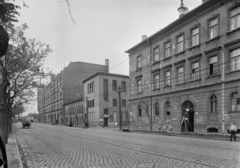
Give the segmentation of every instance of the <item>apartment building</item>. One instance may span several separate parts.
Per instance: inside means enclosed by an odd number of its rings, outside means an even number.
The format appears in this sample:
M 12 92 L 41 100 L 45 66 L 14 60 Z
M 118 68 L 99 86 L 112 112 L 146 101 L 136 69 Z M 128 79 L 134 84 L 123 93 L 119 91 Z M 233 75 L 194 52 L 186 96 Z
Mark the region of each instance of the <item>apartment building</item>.
M 38 90 L 38 110 L 40 115 L 41 121 L 49 123 L 54 122 L 59 122 L 65 124 L 65 121 L 69 122 L 69 115 L 67 118 L 65 117 L 66 113 L 65 108 L 63 108 L 65 104 L 68 105 L 72 103 L 75 105 L 75 101 L 83 98 L 83 85 L 82 81 L 91 75 L 97 72 L 104 72 L 108 73 L 109 67 L 109 62 L 107 58 L 105 61 L 105 65 L 94 64 L 90 63 L 78 62 L 70 62 L 68 66 L 66 67 L 50 81 L 48 85 Z
M 182 2 L 179 8 L 179 18 L 164 28 L 149 37 L 144 36 L 141 42 L 126 51 L 129 55 L 130 77 L 130 100 L 131 110 L 136 118 L 131 126 L 135 128 L 140 126 L 145 129 L 162 129 L 168 127 L 173 130 L 180 131 L 186 128 L 188 132 L 207 132 L 212 131 L 221 132 L 226 131 L 230 123 L 233 122 L 239 127 L 240 122 L 240 4 L 239 0 L 203 0 L 202 4 L 189 12 L 187 8 Z M 183 119 L 187 119 L 187 126 L 183 126 Z
M 85 111 L 86 118 L 90 126 L 115 126 L 119 125 L 120 119 L 120 115 L 122 115 L 122 123 L 126 125 L 127 117 L 128 106 L 129 92 L 129 77 L 124 75 L 114 74 L 110 73 L 98 72 L 90 76 L 83 81 L 84 92 L 85 106 L 86 110 Z M 119 111 L 119 106 L 121 106 L 121 114 Z M 119 92 L 121 95 L 121 99 L 119 99 Z

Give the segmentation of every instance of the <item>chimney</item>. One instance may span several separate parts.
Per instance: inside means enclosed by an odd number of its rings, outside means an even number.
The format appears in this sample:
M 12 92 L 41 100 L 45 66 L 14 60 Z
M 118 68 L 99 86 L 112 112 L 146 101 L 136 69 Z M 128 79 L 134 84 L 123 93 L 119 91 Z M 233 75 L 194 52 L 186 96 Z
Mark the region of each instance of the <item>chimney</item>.
M 147 35 L 142 35 L 142 41 L 146 40 L 147 39 Z
M 105 59 L 105 66 L 107 66 L 108 68 L 107 73 L 109 73 L 109 63 L 109 59 Z

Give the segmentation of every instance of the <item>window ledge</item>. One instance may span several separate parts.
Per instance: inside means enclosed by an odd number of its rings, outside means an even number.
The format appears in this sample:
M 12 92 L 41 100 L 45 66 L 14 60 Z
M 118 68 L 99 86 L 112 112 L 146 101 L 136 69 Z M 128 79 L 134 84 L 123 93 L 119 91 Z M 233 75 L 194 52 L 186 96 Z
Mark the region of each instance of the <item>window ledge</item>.
M 168 88 L 172 87 L 172 85 L 166 85 L 162 88 Z
M 185 52 L 185 50 L 184 50 L 180 52 L 175 54 L 175 56 L 177 56 L 181 54 L 184 54 Z
M 193 46 L 188 49 L 191 50 L 195 48 L 200 47 L 200 44 Z
M 155 61 L 151 64 L 154 65 L 160 63 L 160 61 Z
M 168 56 L 170 57 L 166 57 L 162 60 L 165 61 L 169 59 L 171 59 L 172 56 Z
M 236 31 L 240 30 L 240 27 L 239 27 L 235 29 L 227 32 L 225 33 L 228 35 Z
M 239 113 L 240 115 L 240 111 L 229 111 L 228 114 L 235 114 Z
M 236 72 L 240 72 L 240 68 L 239 70 L 230 71 L 230 70 L 227 72 L 225 73 L 228 74 Z
M 212 41 L 216 40 L 220 38 L 220 35 L 219 35 L 215 37 L 206 41 L 206 43 L 208 43 Z
M 141 66 L 140 68 L 137 68 L 136 71 L 141 71 L 142 70 Z
M 201 78 L 198 79 L 192 80 L 188 81 L 190 82 L 201 81 Z
M 174 85 L 177 86 L 185 84 L 185 82 L 181 82 L 183 83 L 178 83 Z
M 220 75 L 219 73 L 216 74 L 209 75 L 205 78 L 208 79 L 209 78 L 221 76 Z

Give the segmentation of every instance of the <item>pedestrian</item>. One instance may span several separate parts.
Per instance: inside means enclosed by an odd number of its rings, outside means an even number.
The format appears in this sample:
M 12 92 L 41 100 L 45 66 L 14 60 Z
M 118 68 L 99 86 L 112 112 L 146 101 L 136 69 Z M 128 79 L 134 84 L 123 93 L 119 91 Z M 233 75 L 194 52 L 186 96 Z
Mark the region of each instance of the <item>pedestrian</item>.
M 230 136 L 230 140 L 231 142 L 233 138 L 235 142 L 236 140 L 236 138 L 237 126 L 233 123 L 232 122 L 229 128 L 230 134 L 231 134 Z
M 83 121 L 83 130 L 85 127 L 85 123 Z

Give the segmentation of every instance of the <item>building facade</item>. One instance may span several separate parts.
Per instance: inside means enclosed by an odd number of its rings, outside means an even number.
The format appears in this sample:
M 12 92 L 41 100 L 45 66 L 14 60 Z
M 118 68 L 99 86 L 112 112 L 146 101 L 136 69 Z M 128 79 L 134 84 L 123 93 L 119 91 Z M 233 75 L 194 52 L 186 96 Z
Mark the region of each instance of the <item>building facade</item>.
M 94 64 L 81 62 L 70 62 L 68 66 L 63 69 L 56 77 L 52 79 L 48 85 L 38 90 L 38 109 L 40 116 L 41 121 L 49 123 L 54 122 L 59 122 L 64 124 L 66 119 L 65 115 L 66 113 L 63 107 L 65 104 L 74 103 L 75 101 L 83 98 L 83 86 L 82 81 L 91 75 L 97 72 L 108 72 L 109 66 L 109 62 L 106 58 L 105 65 Z M 66 122 L 70 122 L 68 120 Z
M 239 127 L 240 122 L 240 2 L 237 0 L 225 0 L 221 1 L 215 0 L 206 0 L 199 6 L 191 11 L 183 14 L 175 21 L 170 24 L 166 27 L 149 37 L 144 39 L 138 44 L 126 51 L 129 55 L 130 75 L 130 100 L 131 110 L 135 118 L 132 127 L 135 128 L 138 126 L 148 129 L 152 126 L 153 129 L 162 129 L 168 127 L 178 131 L 185 129 L 190 132 L 205 132 L 213 130 L 219 132 L 226 131 L 230 123 L 233 122 Z M 186 119 L 187 123 L 185 128 L 183 119 Z
M 115 74 L 109 73 L 98 72 L 89 77 L 83 81 L 84 92 L 85 106 L 86 109 L 85 112 L 88 117 L 88 121 L 90 126 L 115 126 L 119 125 L 120 119 L 119 105 L 121 107 L 122 123 L 126 125 L 127 117 L 128 106 L 129 90 L 129 77 L 124 75 Z M 121 95 L 121 99 L 119 99 L 119 92 Z M 119 100 L 121 100 L 121 104 L 119 104 Z

